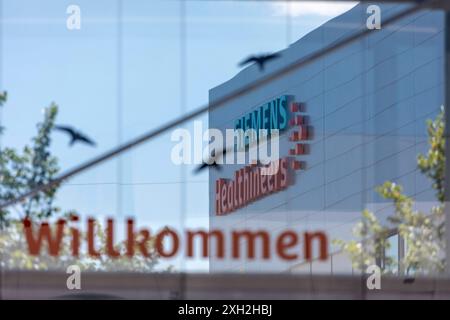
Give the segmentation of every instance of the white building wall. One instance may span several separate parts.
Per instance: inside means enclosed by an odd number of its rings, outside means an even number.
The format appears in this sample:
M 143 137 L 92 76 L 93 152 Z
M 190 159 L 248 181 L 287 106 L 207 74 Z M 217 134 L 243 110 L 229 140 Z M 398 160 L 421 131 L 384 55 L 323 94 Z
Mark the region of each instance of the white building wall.
M 376 32 L 371 35 L 252 92 L 210 113 L 209 118 L 210 127 L 223 130 L 234 127 L 234 121 L 242 115 L 281 95 L 291 95 L 306 105 L 306 111 L 315 134 L 310 142 L 310 154 L 302 156 L 308 168 L 296 172 L 295 184 L 284 191 L 262 199 L 226 216 L 214 216 L 215 181 L 219 178 L 230 178 L 241 165 L 225 165 L 221 171 L 209 169 L 210 227 L 224 230 L 262 228 L 270 231 L 274 235 L 285 229 L 302 230 L 324 230 L 331 239 L 352 239 L 351 229 L 359 221 L 363 208 L 370 208 L 382 219 L 392 212 L 392 206 L 376 194 L 374 188 L 389 179 L 403 185 L 407 194 L 415 197 L 420 207 L 429 208 L 435 200 L 429 181 L 416 169 L 416 157 L 427 150 L 425 121 L 436 116 L 443 101 L 443 74 L 444 14 L 437 11 L 424 11 Z M 327 45 L 360 30 L 366 26 L 366 5 L 359 5 L 348 12 L 328 22 L 299 40 L 281 53 L 282 57 L 268 64 L 263 74 L 254 65 L 243 70 L 233 78 L 210 91 L 211 102 L 269 73 Z M 342 255 L 336 254 L 332 262 L 307 264 L 302 265 L 301 261 L 287 262 L 275 258 L 268 261 L 235 261 L 229 258 L 222 260 L 210 259 L 210 272 L 231 271 L 281 272 L 285 271 L 329 273 L 352 273 L 351 264 Z M 383 19 L 404 9 L 405 5 L 382 5 Z M 280 136 L 280 156 L 287 155 L 291 144 L 286 133 Z M 338 250 L 330 245 L 330 253 Z

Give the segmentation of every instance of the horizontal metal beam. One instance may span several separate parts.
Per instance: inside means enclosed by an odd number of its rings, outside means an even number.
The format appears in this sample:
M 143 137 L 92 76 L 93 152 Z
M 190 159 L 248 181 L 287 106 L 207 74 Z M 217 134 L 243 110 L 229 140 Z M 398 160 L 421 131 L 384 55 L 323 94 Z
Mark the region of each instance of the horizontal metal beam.
M 345 275 L 278 274 L 254 274 L 250 273 L 240 274 L 208 274 L 194 273 L 190 274 L 170 273 L 102 272 L 82 272 L 82 290 L 67 290 L 66 283 L 68 275 L 64 272 L 50 271 L 5 271 L 3 275 L 2 299 L 181 299 L 234 299 L 239 296 L 248 299 L 450 299 L 450 279 L 429 277 L 416 279 L 399 277 L 382 276 L 382 290 L 369 290 L 363 293 L 360 288 L 366 285 L 365 277 Z

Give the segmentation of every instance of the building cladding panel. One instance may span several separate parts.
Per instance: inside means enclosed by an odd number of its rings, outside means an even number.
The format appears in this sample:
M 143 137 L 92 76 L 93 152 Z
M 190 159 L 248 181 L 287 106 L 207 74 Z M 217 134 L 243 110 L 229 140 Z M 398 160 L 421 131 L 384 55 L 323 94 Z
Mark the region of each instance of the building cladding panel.
M 380 30 L 375 30 L 368 36 L 247 94 L 233 100 L 209 114 L 209 127 L 222 130 L 234 128 L 236 120 L 267 102 L 284 95 L 293 96 L 295 101 L 304 103 L 313 135 L 309 141 L 310 151 L 301 157 L 306 163 L 305 170 L 295 170 L 295 183 L 283 191 L 267 196 L 225 216 L 215 216 L 215 181 L 219 178 L 230 178 L 244 165 L 225 165 L 220 172 L 210 168 L 209 177 L 210 229 L 266 229 L 275 234 L 283 229 L 306 230 L 324 230 L 330 239 L 351 239 L 351 228 L 360 220 L 362 210 L 367 207 L 383 219 L 393 211 L 390 203 L 378 196 L 374 188 L 388 180 L 404 185 L 405 192 L 418 200 L 417 206 L 426 209 L 434 203 L 435 197 L 429 181 L 416 169 L 416 156 L 427 151 L 426 120 L 436 116 L 444 102 L 444 13 L 437 11 L 422 11 Z M 366 4 L 359 4 L 351 10 L 331 20 L 280 52 L 281 57 L 269 63 L 262 74 L 255 64 L 243 70 L 232 79 L 210 90 L 210 102 L 220 98 L 288 64 L 366 27 Z M 289 262 L 273 259 L 269 261 L 252 261 L 210 258 L 210 271 L 292 271 L 319 273 L 351 273 L 351 266 L 346 258 L 336 252 L 328 262 L 303 263 L 299 261 Z M 405 9 L 407 5 L 380 5 L 383 19 Z M 280 134 L 280 157 L 287 155 L 292 144 L 286 131 Z M 330 253 L 338 250 L 330 244 Z

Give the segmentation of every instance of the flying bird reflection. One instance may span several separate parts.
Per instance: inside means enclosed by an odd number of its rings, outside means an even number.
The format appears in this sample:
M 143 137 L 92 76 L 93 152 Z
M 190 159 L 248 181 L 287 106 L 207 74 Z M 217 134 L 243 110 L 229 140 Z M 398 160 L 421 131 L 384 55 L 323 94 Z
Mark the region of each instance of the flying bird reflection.
M 208 160 L 210 161 L 203 161 L 203 164 L 199 165 L 195 170 L 195 173 L 199 173 L 205 169 L 210 167 L 215 168 L 215 169 L 220 171 L 222 169 L 220 164 L 217 164 L 217 161 L 221 158 L 222 158 L 226 155 L 227 151 L 227 149 L 224 148 L 221 152 L 216 155 L 216 153 L 215 148 L 213 151 L 210 158 Z M 228 150 L 229 151 L 231 151 L 231 149 Z
M 54 129 L 65 133 L 70 136 L 70 140 L 69 145 L 72 146 L 76 143 L 83 143 L 92 146 L 96 146 L 96 144 L 93 140 L 77 130 L 72 127 L 68 126 L 55 125 Z
M 263 71 L 264 69 L 265 64 L 269 61 L 277 58 L 280 57 L 280 54 L 276 53 L 272 54 L 256 55 L 254 55 L 250 56 L 246 59 L 239 63 L 240 68 L 241 67 L 245 66 L 248 64 L 252 63 L 256 63 L 258 66 L 260 71 Z

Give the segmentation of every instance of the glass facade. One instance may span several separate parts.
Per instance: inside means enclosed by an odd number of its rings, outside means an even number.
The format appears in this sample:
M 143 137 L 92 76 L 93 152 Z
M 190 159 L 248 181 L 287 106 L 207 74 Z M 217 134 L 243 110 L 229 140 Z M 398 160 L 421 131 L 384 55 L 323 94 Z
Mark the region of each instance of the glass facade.
M 225 216 L 215 215 L 216 179 L 231 178 L 240 165 L 226 165 L 221 172 L 210 168 L 210 228 L 249 228 L 253 230 L 267 228 L 273 235 L 286 228 L 296 230 L 325 230 L 330 240 L 329 251 L 332 257 L 329 261 L 295 262 L 240 259 L 210 259 L 211 272 L 233 271 L 280 272 L 284 271 L 333 274 L 353 272 L 350 261 L 331 243 L 333 239 L 351 240 L 352 230 L 361 219 L 361 212 L 365 209 L 372 211 L 382 222 L 394 212 L 393 204 L 376 194 L 375 188 L 388 180 L 404 186 L 404 193 L 416 199 L 415 206 L 426 211 L 436 204 L 436 197 L 430 181 L 417 169 L 417 154 L 428 152 L 426 121 L 437 116 L 444 101 L 444 13 L 436 11 L 425 11 L 411 16 L 381 30 L 375 30 L 372 34 L 288 74 L 209 113 L 209 127 L 222 129 L 233 128 L 236 119 L 277 97 L 287 95 L 304 105 L 303 115 L 307 117 L 311 133 L 307 143 L 309 152 L 297 157 L 305 162 L 306 168 L 294 171 L 295 183 L 285 190 L 270 195 Z M 280 52 L 281 58 L 267 65 L 265 72 L 270 73 L 332 43 L 366 28 L 366 5 L 359 5 L 349 11 L 327 22 Z M 214 101 L 263 76 L 255 65 L 245 69 L 230 80 L 210 90 L 210 101 Z M 288 155 L 291 148 L 290 131 L 280 134 L 280 157 Z M 406 9 L 405 5 L 382 5 L 381 9 L 385 18 Z
M 353 244 L 353 251 L 370 256 L 373 237 L 360 238 L 354 231 L 367 232 L 362 213 L 367 210 L 386 226 L 397 210 L 393 202 L 377 192 L 377 188 L 388 180 L 403 188 L 404 194 L 413 200 L 412 209 L 428 214 L 440 205 L 431 181 L 418 167 L 418 154 L 426 154 L 430 147 L 426 121 L 437 119 L 446 101 L 446 70 L 448 63 L 448 13 L 440 9 L 420 9 L 389 25 L 384 23 L 413 5 L 377 3 L 381 16 L 381 28 L 369 31 L 357 40 L 310 60 L 313 55 L 368 29 L 369 4 L 353 2 L 256 1 L 76 0 L 81 13 L 79 29 L 71 24 L 77 13 L 69 3 L 52 1 L 0 0 L 0 205 L 67 172 L 191 112 L 203 108 L 203 112 L 127 150 L 62 180 L 56 191 L 0 209 L 0 298 L 53 298 L 79 295 L 78 291 L 67 292 L 67 267 L 80 266 L 83 279 L 83 294 L 98 293 L 110 297 L 170 299 L 240 297 L 353 297 L 367 298 L 357 259 L 342 249 L 342 241 Z M 213 129 L 227 136 L 226 129 L 261 128 L 280 129 L 276 175 L 264 174 L 266 168 L 259 163 L 225 164 L 201 170 Z M 389 228 L 378 239 L 386 245 L 362 263 L 380 265 L 390 287 L 381 294 L 396 295 L 405 278 L 413 275 L 421 267 L 401 265 L 411 248 L 419 245 L 402 238 L 398 228 Z M 53 109 L 52 100 L 58 106 L 45 151 L 24 147 L 36 145 L 35 135 Z M 442 285 L 444 297 L 449 297 L 450 279 L 438 283 L 433 276 L 410 290 L 411 295 L 431 295 L 428 287 Z M 70 134 L 54 126 L 70 126 L 95 141 L 95 146 L 80 142 L 72 144 Z M 64 219 L 63 241 L 51 241 L 59 229 L 58 219 Z M 179 153 L 180 132 L 186 133 L 188 147 Z M 265 56 L 269 61 L 243 63 L 248 56 Z M 236 95 L 218 107 L 207 109 L 228 95 Z M 254 149 L 249 138 L 245 155 L 250 157 Z M 257 84 L 284 69 L 283 75 Z M 50 223 L 52 232 L 45 234 L 45 221 Z M 55 161 L 42 161 L 41 155 L 52 156 Z M 250 91 L 240 91 L 257 83 Z

